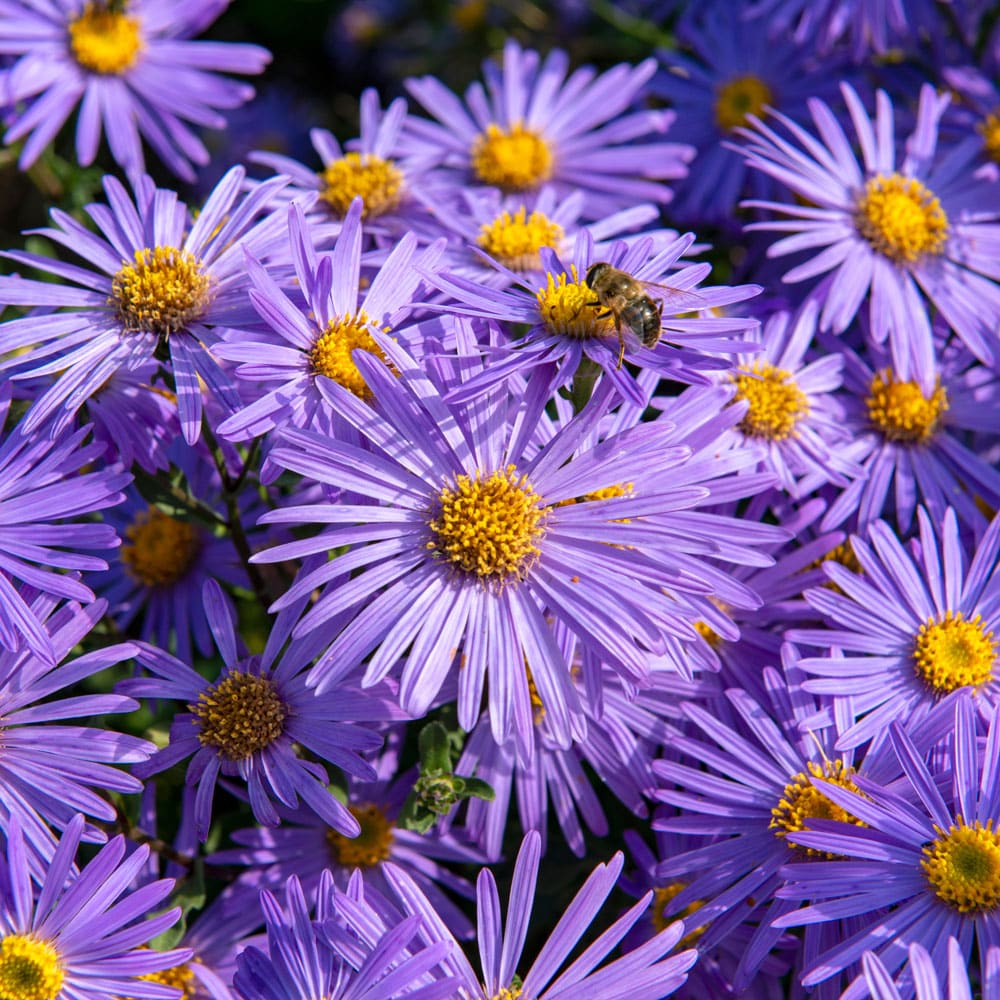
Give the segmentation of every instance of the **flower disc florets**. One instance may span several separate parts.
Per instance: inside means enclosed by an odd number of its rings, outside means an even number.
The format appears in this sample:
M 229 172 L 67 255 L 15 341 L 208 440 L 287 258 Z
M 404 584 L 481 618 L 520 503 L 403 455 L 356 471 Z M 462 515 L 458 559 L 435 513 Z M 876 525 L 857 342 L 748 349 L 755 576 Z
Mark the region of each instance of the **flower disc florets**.
M 731 79 L 719 88 L 714 108 L 716 121 L 721 131 L 727 132 L 735 128 L 746 124 L 748 114 L 759 118 L 763 117 L 765 108 L 773 103 L 773 97 L 770 87 L 756 75 L 745 75 Z
M 866 402 L 868 417 L 873 426 L 888 440 L 911 444 L 923 444 L 932 438 L 949 406 L 947 394 L 939 380 L 930 396 L 926 395 L 917 382 L 897 380 L 889 368 L 874 375 L 870 388 L 870 394 Z
M 184 329 L 203 314 L 208 301 L 212 281 L 204 271 L 200 262 L 190 252 L 167 246 L 135 250 L 133 263 L 124 265 L 113 277 L 111 305 L 116 306 L 122 326 L 126 331 L 151 332 L 164 337 Z
M 313 371 L 331 379 L 366 401 L 371 399 L 371 393 L 352 357 L 354 349 L 365 350 L 385 361 L 385 355 L 372 336 L 367 315 L 362 309 L 358 314 L 331 318 L 326 329 L 317 340 L 310 354 L 310 359 Z
M 809 412 L 808 400 L 790 373 L 765 361 L 755 361 L 749 369 L 736 372 L 732 377 L 736 390 L 735 401 L 747 400 L 748 408 L 738 427 L 748 437 L 777 441 L 784 440 L 793 435 L 797 425 Z
M 394 840 L 393 824 L 382 808 L 375 804 L 348 806 L 350 812 L 360 824 L 361 829 L 357 837 L 350 838 L 332 829 L 328 830 L 326 836 L 337 863 L 346 868 L 370 868 L 389 858 Z
M 165 970 L 144 975 L 138 978 L 144 981 L 159 983 L 179 990 L 181 994 L 179 1000 L 192 1000 L 199 992 L 199 982 L 189 964 L 185 962 Z
M 551 333 L 578 340 L 613 335 L 614 325 L 610 318 L 597 318 L 603 310 L 590 286 L 584 281 L 579 279 L 575 266 L 571 266 L 570 273 L 546 274 L 546 285 L 535 293 L 542 319 Z
M 853 769 L 845 767 L 841 759 L 822 763 L 808 762 L 806 771 L 797 773 L 785 787 L 780 801 L 772 810 L 772 817 L 769 826 L 779 838 L 806 830 L 808 821 L 814 819 L 833 820 L 862 826 L 866 825 L 828 798 L 809 778 L 820 778 L 854 792 L 859 790 L 852 780 Z M 833 856 L 810 848 L 802 848 L 806 853 L 815 856 Z
M 992 827 L 992 819 L 984 825 L 978 821 L 969 826 L 960 818 L 946 833 L 937 828 L 938 837 L 924 848 L 921 866 L 936 896 L 950 907 L 964 914 L 988 913 L 996 910 L 1000 904 L 1000 836 Z
M 189 707 L 200 723 L 198 738 L 203 745 L 213 746 L 225 757 L 233 761 L 243 760 L 262 750 L 280 737 L 284 730 L 286 709 L 273 683 L 266 677 L 234 671 L 227 674 L 217 683 L 200 694 L 198 702 Z
M 320 198 L 329 205 L 337 216 L 342 217 L 346 214 L 354 198 L 360 196 L 364 204 L 361 218 L 370 219 L 395 211 L 402 200 L 404 181 L 402 172 L 392 162 L 368 153 L 349 152 L 344 156 L 329 163 L 319 176 L 322 184 Z
M 898 263 L 913 264 L 925 256 L 941 253 L 948 239 L 948 219 L 938 200 L 933 193 L 917 180 L 894 173 L 888 176 L 880 174 L 868 180 L 857 204 L 856 219 L 858 230 L 873 248 Z
M 529 216 L 523 205 L 513 215 L 508 211 L 504 211 L 490 223 L 482 225 L 477 242 L 479 247 L 510 270 L 517 272 L 529 271 L 540 267 L 540 249 L 546 246 L 558 249 L 563 240 L 564 232 L 562 226 L 551 220 L 542 212 L 532 211 Z
M 496 124 L 490 124 L 485 131 L 475 138 L 471 151 L 471 163 L 473 171 L 481 181 L 508 191 L 530 190 L 537 187 L 551 177 L 553 166 L 552 150 L 542 136 L 518 123 L 506 131 Z
M 146 587 L 168 586 L 183 578 L 201 550 L 201 539 L 197 528 L 193 523 L 168 516 L 154 505 L 144 511 L 140 511 L 125 532 L 126 539 L 122 546 L 121 557 L 128 575 Z
M 107 75 L 121 75 L 134 66 L 143 46 L 138 19 L 122 11 L 114 10 L 89 2 L 79 17 L 69 23 L 68 29 L 71 52 L 81 67 L 95 73 Z
M 474 476 L 458 475 L 454 486 L 444 486 L 439 495 L 437 510 L 429 524 L 434 539 L 427 546 L 463 573 L 478 577 L 482 582 L 501 584 L 523 576 L 540 553 L 537 543 L 544 533 L 545 507 L 525 476 L 518 474 L 516 466 L 510 465 L 485 477 L 481 472 Z
M 30 934 L 15 934 L 4 937 L 0 944 L 0 996 L 5 1000 L 55 1000 L 62 988 L 64 976 L 56 949 L 49 943 Z
M 913 652 L 914 667 L 919 677 L 936 693 L 943 695 L 967 686 L 978 687 L 993 680 L 998 644 L 991 631 L 986 631 L 979 614 L 967 620 L 961 612 L 948 612 L 939 619 L 929 619 L 919 629 Z

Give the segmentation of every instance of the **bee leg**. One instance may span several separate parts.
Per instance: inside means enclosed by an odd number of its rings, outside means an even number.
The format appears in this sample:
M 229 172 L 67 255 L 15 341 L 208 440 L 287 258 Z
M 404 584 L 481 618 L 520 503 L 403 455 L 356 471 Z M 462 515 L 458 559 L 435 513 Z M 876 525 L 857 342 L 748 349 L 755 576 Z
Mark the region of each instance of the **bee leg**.
M 615 328 L 619 341 L 619 354 L 616 368 L 618 370 L 622 369 L 625 350 L 625 338 L 621 328 L 620 322 L 616 316 Z

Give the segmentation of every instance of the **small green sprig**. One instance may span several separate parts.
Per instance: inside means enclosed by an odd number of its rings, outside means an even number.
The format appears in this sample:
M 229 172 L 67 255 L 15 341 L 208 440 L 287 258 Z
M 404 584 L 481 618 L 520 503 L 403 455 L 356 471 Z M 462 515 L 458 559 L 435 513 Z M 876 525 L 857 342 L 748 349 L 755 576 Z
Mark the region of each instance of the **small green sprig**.
M 493 802 L 494 790 L 482 779 L 454 775 L 449 731 L 439 722 L 433 722 L 422 728 L 419 737 L 420 775 L 401 812 L 398 823 L 402 828 L 427 833 L 439 817 L 448 813 L 454 806 L 471 797 Z

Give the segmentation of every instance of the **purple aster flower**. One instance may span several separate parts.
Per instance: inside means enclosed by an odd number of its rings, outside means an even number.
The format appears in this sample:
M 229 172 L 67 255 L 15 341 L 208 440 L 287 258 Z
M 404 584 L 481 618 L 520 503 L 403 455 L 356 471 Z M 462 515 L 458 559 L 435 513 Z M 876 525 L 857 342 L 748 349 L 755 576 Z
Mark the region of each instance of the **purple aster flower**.
M 682 640 L 697 638 L 693 625 L 717 591 L 723 600 L 752 606 L 757 599 L 703 556 L 729 561 L 769 560 L 755 551 L 763 533 L 743 531 L 739 521 L 687 518 L 684 509 L 722 495 L 745 496 L 763 488 L 771 478 L 738 474 L 757 460 L 755 451 L 723 452 L 708 445 L 730 418 L 727 413 L 677 413 L 678 421 L 642 423 L 577 452 L 607 410 L 610 386 L 599 387 L 585 410 L 540 452 L 532 438 L 549 394 L 535 379 L 514 397 L 501 385 L 465 406 L 444 402 L 427 375 L 390 337 L 374 334 L 395 370 L 361 350 L 354 357 L 373 396 L 370 405 L 330 379 L 316 383 L 342 417 L 366 439 L 367 449 L 308 431 L 287 429 L 271 456 L 276 464 L 329 486 L 348 489 L 375 503 L 317 504 L 268 512 L 261 522 L 330 525 L 322 533 L 257 553 L 253 562 L 276 562 L 322 552 L 320 565 L 300 575 L 274 608 L 284 608 L 323 588 L 292 634 L 317 636 L 326 647 L 309 676 L 321 693 L 368 658 L 363 684 L 374 684 L 396 668 L 404 651 L 399 697 L 407 714 L 424 715 L 452 670 L 457 667 L 459 724 L 470 730 L 478 719 L 488 671 L 490 716 L 496 742 L 504 742 L 515 728 L 522 740 L 533 725 L 525 662 L 561 743 L 581 728 L 582 708 L 565 651 L 554 641 L 547 616 L 557 620 L 580 645 L 638 686 L 648 683 L 651 655 L 669 655 L 675 671 L 690 671 Z M 721 545 L 720 529 L 739 535 L 743 544 Z M 696 439 L 704 435 L 705 455 L 698 454 Z
M 959 342 L 953 340 L 939 350 L 930 369 L 918 363 L 901 369 L 891 363 L 886 351 L 870 344 L 867 363 L 844 345 L 831 347 L 844 355 L 846 388 L 851 392 L 844 399 L 843 429 L 852 439 L 851 456 L 865 471 L 833 500 L 823 522 L 824 527 L 840 526 L 851 517 L 861 530 L 877 518 L 894 515 L 896 527 L 904 533 L 910 529 L 916 504 L 924 504 L 937 524 L 941 522 L 946 508 L 952 505 L 963 523 L 982 533 L 988 522 L 980 504 L 1000 508 L 1000 475 L 984 446 L 1000 440 L 1000 382 L 994 372 L 976 363 Z
M 11 400 L 11 385 L 0 386 L 0 620 L 0 648 L 10 650 L 26 649 L 54 664 L 54 652 L 44 627 L 33 616 L 24 597 L 19 592 L 16 581 L 49 594 L 86 603 L 95 600 L 92 590 L 80 582 L 78 571 L 107 569 L 107 563 L 99 557 L 83 554 L 88 550 L 112 549 L 119 543 L 112 527 L 88 521 L 91 515 L 123 501 L 121 490 L 131 479 L 131 475 L 107 467 L 88 472 L 81 471 L 104 452 L 104 445 L 93 441 L 84 445 L 89 427 L 52 437 L 27 432 L 23 420 L 8 433 L 3 432 Z
M 270 891 L 261 891 L 261 902 L 267 926 L 267 955 L 257 947 L 249 947 L 239 956 L 233 986 L 239 1000 L 292 1000 L 322 997 L 326 1000 L 394 1000 L 404 996 L 410 1000 L 444 1000 L 455 995 L 453 979 L 429 980 L 427 973 L 439 964 L 447 951 L 446 941 L 411 950 L 421 923 L 416 915 L 401 921 L 378 941 L 355 957 L 356 966 L 343 959 L 325 930 L 332 917 L 332 880 L 327 879 L 321 884 L 315 919 L 310 919 L 309 908 L 299 881 L 292 876 L 285 889 L 285 910 Z
M 496 263 L 512 287 L 491 288 L 456 275 L 440 274 L 429 279 L 459 304 L 440 308 L 463 315 L 483 317 L 505 324 L 526 324 L 530 329 L 502 351 L 490 350 L 496 357 L 479 376 L 466 379 L 454 399 L 470 398 L 481 389 L 506 378 L 512 371 L 525 371 L 542 365 L 554 367 L 553 388 L 570 380 L 585 360 L 596 364 L 628 402 L 644 404 L 646 395 L 629 369 L 620 365 L 624 349 L 630 362 L 682 382 L 707 382 L 701 371 L 729 368 L 729 362 L 704 352 L 733 353 L 749 345 L 732 337 L 756 326 L 758 320 L 716 314 L 721 307 L 746 300 L 761 291 L 756 285 L 702 287 L 700 283 L 712 269 L 708 263 L 690 263 L 676 271 L 671 270 L 695 240 L 689 233 L 656 252 L 652 236 L 629 242 L 618 240 L 602 251 L 603 261 L 643 282 L 659 314 L 660 332 L 655 342 L 646 347 L 600 301 L 585 279 L 592 265 L 599 262 L 591 233 L 581 229 L 574 240 L 567 261 L 550 248 L 541 249 L 542 275 L 520 275 Z
M 767 449 L 761 466 L 775 474 L 778 486 L 794 499 L 807 495 L 827 481 L 843 487 L 864 474 L 860 466 L 843 452 L 851 439 L 844 425 L 844 411 L 836 392 L 841 386 L 843 357 L 833 352 L 805 360 L 816 333 L 817 303 L 811 299 L 794 315 L 786 311 L 775 313 L 760 327 L 750 330 L 747 338 L 758 351 L 737 355 L 734 371 L 714 377 L 718 383 L 733 387 L 733 405 L 741 406 L 742 417 L 732 432 Z
M 148 502 L 136 488 L 127 489 L 123 503 L 104 514 L 104 521 L 115 529 L 122 541 L 106 572 L 90 574 L 88 581 L 99 595 L 108 601 L 108 613 L 119 629 L 174 652 L 182 661 L 190 662 L 194 648 L 204 657 L 214 650 L 202 587 L 209 578 L 232 587 L 250 588 L 250 583 L 229 529 L 227 502 L 218 472 L 202 446 L 174 450 L 184 475 L 184 493 L 188 507 L 178 500 L 172 510 L 166 497 L 158 504 Z M 236 502 L 242 524 L 251 525 L 264 508 L 254 490 L 243 490 Z M 255 546 L 264 540 L 262 533 L 251 530 L 246 533 L 248 544 Z
M 778 185 L 758 172 L 748 171 L 738 154 L 723 143 L 736 127 L 747 124 L 747 114 L 766 119 L 771 108 L 782 112 L 795 121 L 804 118 L 807 97 L 826 97 L 843 68 L 840 59 L 818 60 L 811 49 L 784 36 L 772 37 L 767 20 L 749 21 L 735 13 L 730 3 L 716 3 L 696 22 L 691 18 L 677 31 L 680 39 L 692 52 L 691 56 L 675 49 L 658 53 L 663 68 L 653 77 L 649 89 L 658 97 L 666 99 L 677 116 L 671 135 L 698 150 L 687 176 L 677 183 L 669 216 L 693 224 L 708 222 L 732 227 L 738 200 L 749 194 L 756 198 L 774 197 Z
M 258 319 L 248 300 L 244 250 L 263 258 L 281 234 L 280 217 L 260 218 L 274 192 L 286 183 L 281 177 L 265 182 L 249 195 L 242 195 L 243 168 L 234 168 L 223 177 L 195 219 L 173 191 L 156 188 L 148 176 L 136 180 L 133 200 L 114 177 L 103 178 L 108 205 L 92 204 L 85 208 L 99 232 L 93 232 L 67 214 L 53 208 L 51 216 L 56 227 L 39 231 L 47 238 L 83 258 L 87 266 L 72 265 L 41 255 L 9 251 L 10 258 L 57 277 L 58 283 L 0 276 L 0 303 L 58 309 L 43 316 L 27 316 L 0 325 L 0 356 L 14 352 L 0 363 L 0 373 L 17 380 L 58 374 L 56 382 L 41 394 L 23 421 L 26 431 L 33 431 L 52 416 L 65 422 L 122 367 L 135 370 L 161 353 L 168 355 L 182 431 L 189 445 L 199 437 L 203 402 L 199 380 L 232 411 L 241 403 L 237 392 L 208 350 L 218 340 L 217 328 L 257 324 Z
M 137 643 L 136 662 L 155 676 L 120 681 L 119 689 L 141 697 L 179 699 L 191 709 L 174 717 L 169 745 L 158 752 L 143 769 L 143 776 L 157 773 L 192 755 L 186 780 L 199 789 L 195 801 L 195 829 L 200 840 L 208 836 L 214 788 L 220 776 L 239 776 L 246 784 L 251 806 L 258 822 L 274 826 L 280 821 L 275 802 L 295 809 L 300 799 L 337 831 L 351 838 L 358 835 L 361 826 L 347 808 L 328 791 L 328 769 L 300 754 L 299 747 L 355 776 L 371 778 L 375 772 L 359 754 L 379 748 L 383 738 L 358 722 L 364 719 L 381 719 L 390 714 L 374 694 L 358 692 L 344 684 L 320 696 L 306 686 L 304 671 L 317 651 L 302 642 L 288 646 L 278 663 L 278 654 L 301 607 L 294 606 L 274 623 L 264 654 L 248 656 L 236 636 L 233 618 L 218 584 L 210 579 L 203 588 L 207 620 L 224 667 L 213 682 L 167 653 L 145 643 Z
M 833 646 L 847 655 L 806 657 L 799 666 L 814 677 L 804 687 L 840 702 L 856 721 L 842 736 L 838 746 L 854 747 L 878 736 L 895 720 L 904 722 L 923 716 L 940 696 L 967 687 L 994 711 L 1000 696 L 997 669 L 998 642 L 993 633 L 1000 628 L 1000 575 L 996 561 L 1000 545 L 1000 518 L 995 518 L 969 560 L 959 534 L 957 518 L 950 509 L 939 527 L 924 510 L 918 509 L 919 544 L 905 548 L 886 521 L 873 522 L 866 539 L 852 535 L 851 543 L 861 572 L 855 573 L 834 561 L 825 562 L 825 571 L 837 589 L 823 587 L 806 590 L 806 599 L 826 620 L 826 628 L 790 630 L 788 639 L 825 650 Z
M 958 940 L 952 936 L 947 943 L 947 973 L 941 976 L 928 950 L 921 943 L 913 942 L 908 948 L 909 966 L 904 972 L 903 991 L 910 996 L 914 988 L 916 1000 L 973 1000 L 973 990 L 966 959 Z M 876 953 L 867 950 L 862 957 L 865 981 L 873 1000 L 903 1000 L 903 996 L 889 971 Z M 991 998 L 1000 994 L 1000 947 L 988 952 L 983 998 Z
M 471 185 L 486 185 L 506 191 L 532 191 L 549 182 L 563 195 L 578 187 L 588 194 L 584 211 L 588 218 L 599 218 L 638 202 L 666 203 L 672 195 L 664 181 L 683 177 L 693 152 L 688 146 L 658 140 L 675 119 L 672 111 L 628 109 L 638 101 L 657 64 L 650 58 L 634 68 L 622 63 L 599 75 L 592 67 L 581 67 L 568 76 L 569 56 L 556 48 L 542 62 L 538 53 L 509 40 L 504 47 L 502 65 L 483 63 L 485 85 L 476 82 L 467 89 L 464 104 L 435 77 L 406 80 L 407 90 L 437 121 L 430 121 L 410 116 L 405 123 L 400 147 L 408 153 L 440 162 L 440 185 L 450 192 Z
M 131 883 L 144 864 L 150 848 L 143 845 L 126 858 L 124 837 L 116 836 L 78 873 L 73 862 L 84 826 L 82 815 L 69 822 L 35 897 L 20 830 L 15 824 L 7 841 L 5 865 L 0 865 L 0 981 L 5 995 L 13 1000 L 72 997 L 82 1000 L 106 1000 L 110 996 L 126 996 L 144 1000 L 175 1000 L 177 991 L 142 978 L 190 958 L 188 949 L 159 952 L 142 946 L 175 923 L 182 912 L 178 907 L 153 915 L 171 891 L 174 879 L 157 880 L 128 892 Z
M 311 143 L 322 164 L 318 172 L 287 156 L 268 152 L 253 152 L 248 159 L 292 179 L 284 195 L 295 197 L 314 193 L 313 212 L 343 220 L 357 197 L 362 199 L 366 234 L 381 238 L 397 239 L 415 226 L 426 226 L 431 219 L 428 208 L 413 196 L 431 165 L 427 156 L 408 156 L 400 150 L 400 136 L 407 112 L 406 100 L 397 97 L 383 112 L 376 89 L 367 88 L 360 97 L 360 136 L 342 146 L 328 130 L 313 128 L 310 133 Z
M 83 167 L 94 162 L 104 129 L 113 158 L 132 177 L 144 171 L 143 138 L 174 173 L 190 182 L 196 177 L 192 165 L 206 165 L 210 156 L 191 126 L 224 128 L 226 118 L 219 112 L 234 108 L 254 97 L 253 87 L 227 79 L 222 73 L 259 74 L 271 59 L 267 50 L 253 45 L 189 40 L 209 25 L 228 5 L 229 0 L 131 0 L 114 4 L 96 0 L 4 0 L 0 5 L 0 52 L 18 57 L 6 80 L 12 103 L 24 103 L 5 134 L 6 144 L 27 137 L 18 163 L 26 170 L 55 137 L 76 106 L 80 106 L 76 130 L 76 158 Z
M 664 784 L 656 797 L 682 811 L 653 820 L 653 828 L 699 838 L 702 845 L 665 857 L 655 872 L 663 884 L 681 883 L 682 887 L 667 901 L 664 916 L 677 915 L 693 905 L 697 910 L 691 921 L 702 928 L 698 949 L 711 953 L 752 917 L 759 921 L 731 977 L 736 992 L 747 989 L 774 948 L 782 946 L 783 931 L 774 925 L 775 918 L 792 910 L 792 904 L 775 896 L 782 883 L 779 871 L 795 855 L 789 839 L 811 815 L 829 816 L 836 808 L 813 788 L 812 776 L 821 775 L 840 785 L 855 787 L 854 754 L 833 752 L 834 735 L 815 725 L 821 704 L 800 689 L 801 674 L 795 667 L 796 651 L 787 645 L 782 649 L 783 675 L 770 666 L 762 672 L 767 701 L 761 704 L 739 688 L 726 691 L 731 721 L 697 703 L 687 703 L 683 710 L 704 737 L 680 736 L 669 744 L 673 758 L 655 761 L 652 768 Z M 841 939 L 849 923 L 805 930 L 804 954 L 814 954 Z M 834 982 L 819 990 L 816 1000 L 834 1000 L 840 995 Z M 852 816 L 846 810 L 840 813 L 848 822 Z
M 356 199 L 347 213 L 332 253 L 317 255 L 302 209 L 294 204 L 288 211 L 288 232 L 297 285 L 295 302 L 281 290 L 265 268 L 248 254 L 245 264 L 250 278 L 250 300 L 267 327 L 269 334 L 250 337 L 240 334 L 215 348 L 216 355 L 240 365 L 236 375 L 270 388 L 221 424 L 218 433 L 238 441 L 262 434 L 287 421 L 296 426 L 311 427 L 319 414 L 329 424 L 337 416 L 316 385 L 323 378 L 332 379 L 362 399 L 371 395 L 353 359 L 354 350 L 364 350 L 384 361 L 384 356 L 371 334 L 372 329 L 390 331 L 393 337 L 420 343 L 409 316 L 418 305 L 422 269 L 433 270 L 442 245 L 416 252 L 417 241 L 411 232 L 402 237 L 372 278 L 366 274 L 363 293 L 361 276 L 363 231 L 361 199 Z
M 995 332 L 1000 323 L 1000 249 L 1000 202 L 994 185 L 971 177 L 977 143 L 963 143 L 946 150 L 938 148 L 938 123 L 949 101 L 927 83 L 921 90 L 916 125 L 897 166 L 892 100 L 879 90 L 873 123 L 856 92 L 846 83 L 841 88 L 862 155 L 862 163 L 829 106 L 818 100 L 808 102 L 819 139 L 782 114 L 774 115 L 792 137 L 788 140 L 762 121 L 743 131 L 748 162 L 783 183 L 800 199 L 796 202 L 756 201 L 747 203 L 779 213 L 784 218 L 755 224 L 750 228 L 790 233 L 769 248 L 770 257 L 811 250 L 814 255 L 785 273 L 784 280 L 795 282 L 830 273 L 823 286 L 822 327 L 838 333 L 847 328 L 867 296 L 872 333 L 878 343 L 890 337 L 896 365 L 905 357 L 918 356 L 930 370 L 932 342 L 928 303 L 938 310 L 976 357 L 991 365 L 999 361 Z
M 56 598 L 38 593 L 26 605 L 44 631 L 52 658 L 51 663 L 26 650 L 19 653 L 0 651 L 0 730 L 4 734 L 0 751 L 0 830 L 9 839 L 11 823 L 18 822 L 31 874 L 38 882 L 57 847 L 49 828 L 65 829 L 78 812 L 110 823 L 116 819 L 116 812 L 103 793 L 135 793 L 143 787 L 137 779 L 112 765 L 132 764 L 146 760 L 155 748 L 149 742 L 105 728 L 71 724 L 72 719 L 134 711 L 138 706 L 133 699 L 114 694 L 73 694 L 75 684 L 135 655 L 135 648 L 128 644 L 110 645 L 67 660 L 71 652 L 87 635 L 104 614 L 106 603 L 100 600 L 83 609 L 74 602 L 58 608 Z M 106 839 L 104 834 L 89 824 L 83 832 L 83 840 L 100 843 Z
M 405 913 L 420 915 L 422 937 L 429 942 L 455 942 L 440 967 L 458 981 L 453 995 L 468 1000 L 494 1000 L 515 996 L 523 1000 L 566 1000 L 571 997 L 586 997 L 590 1000 L 648 1000 L 670 996 L 685 980 L 697 956 L 691 950 L 669 955 L 683 934 L 683 925 L 679 920 L 631 952 L 597 968 L 648 909 L 653 893 L 648 893 L 600 934 L 576 959 L 560 972 L 564 962 L 576 948 L 614 888 L 623 867 L 623 856 L 620 851 L 606 864 L 597 865 L 559 919 L 523 974 L 518 974 L 518 965 L 525 960 L 523 952 L 536 893 L 541 838 L 534 831 L 525 836 L 516 860 L 508 904 L 506 928 L 501 922 L 499 893 L 492 873 L 488 868 L 481 870 L 477 884 L 478 950 L 482 972 L 477 972 L 457 946 L 452 933 L 414 882 L 402 870 L 387 865 L 387 876 Z
M 313 898 L 325 870 L 344 889 L 352 872 L 359 871 L 367 886 L 383 894 L 389 892 L 383 869 L 388 861 L 400 867 L 413 878 L 458 938 L 472 937 L 472 924 L 443 888 L 465 899 L 474 897 L 473 885 L 451 871 L 444 863 L 480 863 L 485 860 L 481 853 L 454 834 L 437 832 L 424 834 L 396 825 L 398 817 L 418 775 L 413 769 L 396 776 L 397 754 L 394 748 L 372 763 L 378 774 L 376 781 L 348 780 L 346 807 L 361 827 L 357 837 L 346 836 L 326 823 L 323 818 L 308 809 L 280 810 L 282 825 L 275 828 L 253 827 L 236 831 L 230 836 L 239 847 L 215 852 L 206 860 L 212 864 L 238 864 L 250 867 L 254 885 L 273 890 L 294 874 L 308 898 Z
M 924 758 L 899 723 L 891 723 L 888 737 L 905 775 L 905 784 L 891 789 L 858 776 L 853 789 L 813 776 L 814 785 L 841 811 L 856 818 L 848 825 L 834 815 L 810 820 L 808 828 L 788 835 L 799 846 L 826 853 L 829 859 L 812 864 L 789 864 L 781 871 L 787 882 L 779 892 L 783 902 L 810 901 L 810 905 L 784 914 L 775 921 L 778 926 L 819 926 L 848 917 L 863 922 L 854 935 L 838 935 L 832 946 L 814 957 L 802 981 L 807 988 L 832 978 L 870 950 L 876 953 L 890 974 L 904 963 L 909 945 L 919 943 L 927 949 L 940 981 L 948 974 L 948 937 L 956 937 L 966 964 L 976 940 L 984 981 L 989 950 L 1000 946 L 1000 738 L 1000 722 L 994 712 L 985 742 L 978 739 L 976 709 L 970 696 L 954 699 L 954 727 L 948 754 Z M 859 979 L 843 994 L 844 1000 L 857 1000 L 868 995 L 865 983 Z M 904 994 L 912 996 L 912 984 Z

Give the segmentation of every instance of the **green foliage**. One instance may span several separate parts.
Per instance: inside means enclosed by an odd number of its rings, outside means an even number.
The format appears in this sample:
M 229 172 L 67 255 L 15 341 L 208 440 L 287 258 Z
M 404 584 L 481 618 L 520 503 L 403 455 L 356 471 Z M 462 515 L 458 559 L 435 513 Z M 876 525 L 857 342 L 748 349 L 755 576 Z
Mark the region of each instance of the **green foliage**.
M 454 807 L 466 799 L 473 797 L 493 802 L 494 792 L 486 782 L 473 777 L 463 777 L 453 773 L 452 751 L 453 735 L 439 722 L 432 722 L 421 729 L 419 739 L 420 775 L 400 814 L 398 826 L 426 834 L 441 815 L 445 815 Z

